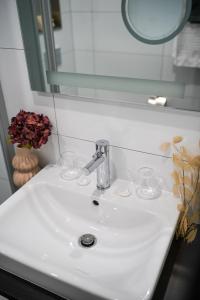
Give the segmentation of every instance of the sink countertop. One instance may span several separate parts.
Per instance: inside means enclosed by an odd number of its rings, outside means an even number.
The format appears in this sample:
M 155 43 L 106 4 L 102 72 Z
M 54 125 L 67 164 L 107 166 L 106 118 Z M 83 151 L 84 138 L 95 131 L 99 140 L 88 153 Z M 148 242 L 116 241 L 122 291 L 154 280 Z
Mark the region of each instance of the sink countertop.
M 162 195 L 159 199 L 151 200 L 138 199 L 134 193 L 128 197 L 120 197 L 117 193 L 118 187 L 127 183 L 118 179 L 112 185 L 100 198 L 100 205 L 96 208 L 92 203 L 92 195 L 95 189 L 95 176 L 92 176 L 92 183 L 87 186 L 79 186 L 76 181 L 63 181 L 59 176 L 60 168 L 55 166 L 49 166 L 44 169 L 23 187 L 8 199 L 0 208 L 0 267 L 16 275 L 51 291 L 63 297 L 68 297 L 72 299 L 94 299 L 137 300 L 145 300 L 151 298 L 173 237 L 178 215 L 177 206 L 178 200 L 173 197 L 171 193 L 163 191 Z M 90 249 L 82 249 L 78 243 L 79 235 L 90 232 L 97 237 L 97 245 Z

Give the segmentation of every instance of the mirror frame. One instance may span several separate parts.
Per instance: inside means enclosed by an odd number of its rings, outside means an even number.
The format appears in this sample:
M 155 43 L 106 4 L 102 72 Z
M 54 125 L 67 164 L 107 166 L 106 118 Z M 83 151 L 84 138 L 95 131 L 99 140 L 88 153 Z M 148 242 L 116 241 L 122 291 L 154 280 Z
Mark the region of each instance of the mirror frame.
M 135 31 L 133 29 L 131 26 L 127 16 L 127 5 L 129 1 L 134 1 L 132 0 L 122 0 L 121 7 L 122 17 L 125 25 L 128 30 L 133 37 L 142 42 L 148 44 L 156 45 L 157 44 L 161 44 L 167 42 L 172 39 L 181 31 L 188 20 L 190 16 L 192 7 L 192 0 L 185 0 L 186 4 L 186 8 L 185 15 L 178 27 L 174 32 L 167 36 L 163 38 L 159 39 L 147 39 L 140 35 Z M 164 0 L 166 1 L 168 0 Z

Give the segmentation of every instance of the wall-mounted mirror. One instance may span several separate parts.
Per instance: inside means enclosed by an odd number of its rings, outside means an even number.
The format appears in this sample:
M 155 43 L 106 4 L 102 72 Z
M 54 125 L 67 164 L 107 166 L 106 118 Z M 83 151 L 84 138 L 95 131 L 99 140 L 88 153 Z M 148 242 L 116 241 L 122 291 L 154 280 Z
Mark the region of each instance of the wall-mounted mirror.
M 122 0 L 122 14 L 125 25 L 130 33 L 137 39 L 145 43 L 152 44 L 160 44 L 168 41 L 175 37 L 183 28 L 187 21 L 191 13 L 192 4 L 192 0 L 137 0 Z
M 49 82 L 59 93 L 84 97 L 89 97 L 93 99 L 115 100 L 146 104 L 150 95 L 168 96 L 167 105 L 175 108 L 200 111 L 200 54 L 199 50 L 200 26 L 197 22 L 193 23 L 188 22 L 180 33 L 168 42 L 157 45 L 145 44 L 131 35 L 124 23 L 121 9 L 123 2 L 119 0 L 59 0 L 60 20 L 61 27 L 55 29 L 52 25 L 52 3 L 48 0 L 17 0 L 29 71 L 33 90 L 50 91 Z M 39 8 L 44 30 L 38 30 L 36 22 Z M 200 12 L 195 10 L 195 15 L 200 15 Z M 157 2 L 165 0 L 154 0 Z

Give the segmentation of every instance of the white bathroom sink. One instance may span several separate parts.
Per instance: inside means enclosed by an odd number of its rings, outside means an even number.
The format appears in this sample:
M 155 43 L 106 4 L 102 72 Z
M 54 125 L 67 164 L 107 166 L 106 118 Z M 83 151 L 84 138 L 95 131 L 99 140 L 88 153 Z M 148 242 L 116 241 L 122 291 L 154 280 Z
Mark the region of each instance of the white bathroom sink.
M 79 186 L 76 181 L 64 181 L 59 177 L 60 167 L 48 166 L 37 175 L 0 207 L 0 268 L 4 269 L 68 299 L 75 300 L 111 299 L 116 300 L 142 300 L 150 299 L 154 289 L 168 251 L 174 232 L 178 216 L 177 201 L 170 193 L 164 192 L 161 198 L 154 200 L 140 200 L 134 194 L 124 199 L 117 194 L 116 190 L 123 182 L 118 180 L 101 196 L 98 207 L 94 205 L 92 195 L 95 188 L 95 180 L 88 186 Z M 88 233 L 94 235 L 97 239 L 95 244 L 89 248 L 81 247 L 79 240 L 80 236 Z

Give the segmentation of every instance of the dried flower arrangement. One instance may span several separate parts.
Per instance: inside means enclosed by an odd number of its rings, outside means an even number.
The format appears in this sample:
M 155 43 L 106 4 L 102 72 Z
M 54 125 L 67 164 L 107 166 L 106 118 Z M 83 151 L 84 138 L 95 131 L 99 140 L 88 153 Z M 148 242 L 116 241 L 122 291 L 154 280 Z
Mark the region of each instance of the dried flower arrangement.
M 20 111 L 16 116 L 11 119 L 11 123 L 9 127 L 8 128 L 9 142 L 13 144 L 17 143 L 19 148 L 29 148 L 29 149 L 33 148 L 37 149 L 41 147 L 42 145 L 47 143 L 48 139 L 48 138 L 51 134 L 52 125 L 48 117 L 41 114 L 37 114 L 33 112 L 28 112 L 21 110 Z
M 183 138 L 180 136 L 175 136 L 171 143 L 165 143 L 161 145 L 161 150 L 164 152 L 171 150 L 173 151 L 172 160 L 175 168 L 172 174 L 173 182 L 173 194 L 181 199 L 181 204 L 178 205 L 178 210 L 180 211 L 180 215 L 177 226 L 176 233 L 176 238 L 182 238 L 189 243 L 195 239 L 197 232 L 197 226 L 200 222 L 200 155 L 194 155 L 189 152 L 187 148 L 182 145 Z M 199 142 L 199 150 L 200 148 L 200 140 Z

